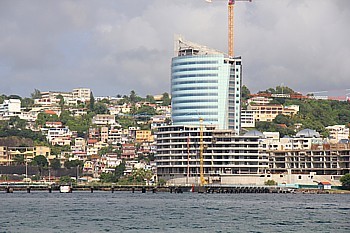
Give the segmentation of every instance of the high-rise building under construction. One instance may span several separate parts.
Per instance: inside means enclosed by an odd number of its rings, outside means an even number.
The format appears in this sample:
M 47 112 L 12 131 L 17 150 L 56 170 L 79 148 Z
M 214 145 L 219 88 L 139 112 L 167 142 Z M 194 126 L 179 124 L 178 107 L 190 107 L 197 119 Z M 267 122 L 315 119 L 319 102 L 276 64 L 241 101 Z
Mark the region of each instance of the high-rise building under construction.
M 199 125 L 201 123 L 205 125 L 211 125 L 215 126 L 219 129 L 231 129 L 238 135 L 240 130 L 241 93 L 242 81 L 242 66 L 240 57 L 231 57 L 221 52 L 183 39 L 178 37 L 175 44 L 175 56 L 172 60 L 171 75 L 172 113 L 172 120 L 174 125 Z

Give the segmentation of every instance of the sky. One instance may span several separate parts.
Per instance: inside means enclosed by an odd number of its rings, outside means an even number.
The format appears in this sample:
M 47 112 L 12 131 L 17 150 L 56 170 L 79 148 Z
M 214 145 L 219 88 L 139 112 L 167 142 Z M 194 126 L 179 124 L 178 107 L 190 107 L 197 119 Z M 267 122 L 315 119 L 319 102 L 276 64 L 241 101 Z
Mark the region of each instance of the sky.
M 161 94 L 170 91 L 170 69 L 171 59 L 174 55 L 174 34 L 181 34 L 185 39 L 226 52 L 227 48 L 227 2 L 218 0 L 208 4 L 205 0 L 33 0 L 0 0 L 0 94 L 28 96 L 36 89 L 43 91 L 70 91 L 74 88 L 83 87 L 91 88 L 95 96 L 111 96 L 129 94 L 132 89 L 140 96 Z M 349 93 L 350 83 L 350 0 L 253 0 L 252 2 L 244 1 L 235 1 L 235 54 L 242 57 L 243 69 L 243 83 L 253 92 L 283 85 L 303 93 L 328 91 L 329 95 L 344 95 Z

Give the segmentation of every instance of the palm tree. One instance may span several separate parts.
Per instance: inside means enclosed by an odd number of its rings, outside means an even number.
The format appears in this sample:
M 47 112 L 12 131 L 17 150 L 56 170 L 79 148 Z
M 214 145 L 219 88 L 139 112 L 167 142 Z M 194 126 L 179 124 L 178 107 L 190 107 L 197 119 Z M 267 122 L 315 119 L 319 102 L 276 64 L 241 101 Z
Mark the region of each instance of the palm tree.
M 17 155 L 13 158 L 13 162 L 16 164 L 14 165 L 23 165 L 25 164 L 25 160 L 24 155 Z
M 150 181 L 154 175 L 152 171 L 150 170 L 144 170 L 144 176 L 147 181 L 147 184 L 148 186 Z

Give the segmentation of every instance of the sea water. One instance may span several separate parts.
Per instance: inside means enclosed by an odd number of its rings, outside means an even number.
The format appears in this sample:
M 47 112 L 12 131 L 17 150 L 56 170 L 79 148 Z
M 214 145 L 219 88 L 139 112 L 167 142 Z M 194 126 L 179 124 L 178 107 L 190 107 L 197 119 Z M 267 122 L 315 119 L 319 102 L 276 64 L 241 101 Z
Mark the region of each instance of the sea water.
M 40 191 L 28 193 L 18 191 L 13 193 L 0 193 L 0 232 L 350 232 L 350 195 L 312 194 L 209 194 L 187 193 L 177 194 L 173 193 L 109 192 L 84 192 L 62 193 L 55 192 L 51 193 Z

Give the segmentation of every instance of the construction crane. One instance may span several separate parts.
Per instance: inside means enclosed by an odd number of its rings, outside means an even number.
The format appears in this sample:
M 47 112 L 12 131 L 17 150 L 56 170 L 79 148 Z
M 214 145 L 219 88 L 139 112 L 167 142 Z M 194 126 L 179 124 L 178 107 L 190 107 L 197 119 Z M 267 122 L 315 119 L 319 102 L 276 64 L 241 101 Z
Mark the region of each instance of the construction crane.
M 204 175 L 204 161 L 203 154 L 204 150 L 203 139 L 203 118 L 201 118 L 199 119 L 200 125 L 200 157 L 200 186 L 202 186 L 206 184 L 206 181 Z
M 234 6 L 236 1 L 246 1 L 250 2 L 253 0 L 226 0 L 224 1 L 228 1 L 228 53 L 229 57 L 234 57 Z M 214 1 L 212 0 L 207 0 L 205 1 L 211 3 Z M 215 0 L 218 1 L 220 0 Z

